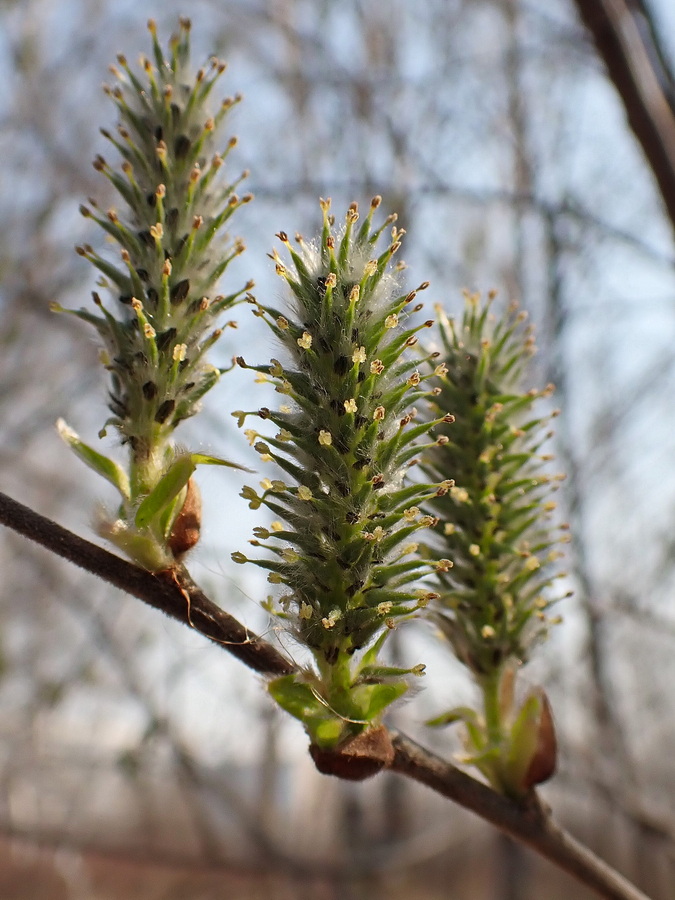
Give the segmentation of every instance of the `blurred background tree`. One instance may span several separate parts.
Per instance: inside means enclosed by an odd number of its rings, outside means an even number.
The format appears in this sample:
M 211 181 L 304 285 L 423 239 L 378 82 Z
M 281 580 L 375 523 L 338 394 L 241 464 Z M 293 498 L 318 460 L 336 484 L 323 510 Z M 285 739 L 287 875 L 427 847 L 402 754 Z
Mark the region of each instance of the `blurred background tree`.
M 520 299 L 538 328 L 537 383 L 556 381 L 560 407 L 557 453 L 569 476 L 561 505 L 575 537 L 567 568 L 575 596 L 563 611 L 566 622 L 533 663 L 533 679 L 548 685 L 561 741 L 560 774 L 544 791 L 572 829 L 655 898 L 671 898 L 675 881 L 675 719 L 671 691 L 675 622 L 670 599 L 675 580 L 672 396 L 674 384 L 675 274 L 668 170 L 673 94 L 673 13 L 666 2 L 478 0 L 343 0 L 235 0 L 225 6 L 201 0 L 192 4 L 194 60 L 216 53 L 230 64 L 223 89 L 246 96 L 233 119 L 240 141 L 233 167 L 249 167 L 256 201 L 236 218 L 249 250 L 236 263 L 230 285 L 256 278 L 258 296 L 274 299 L 278 288 L 266 256 L 279 229 L 311 235 L 317 228 L 317 196 L 332 196 L 337 209 L 379 193 L 407 231 L 406 256 L 413 281 L 431 280 L 430 299 L 458 312 L 464 287 Z M 292 896 L 433 898 L 447 896 L 516 900 L 586 896 L 579 887 L 433 795 L 385 775 L 357 789 L 314 773 L 299 725 L 281 718 L 249 672 L 202 640 L 4 531 L 0 551 L 3 586 L 0 601 L 0 894 L 9 898 L 216 897 Z M 89 194 L 106 203 L 105 189 L 90 163 L 115 115 L 100 89 L 109 62 L 147 50 L 146 17 L 153 14 L 164 37 L 174 28 L 181 6 L 66 0 L 5 0 L 0 5 L 0 168 L 1 470 L 7 492 L 85 535 L 98 482 L 73 461 L 52 428 L 62 414 L 83 434 L 93 431 L 105 388 L 95 369 L 96 346 L 72 322 L 49 315 L 50 300 L 77 307 L 88 302 L 92 274 L 71 247 L 94 238 L 77 207 Z M 229 555 L 251 531 L 236 472 L 203 472 L 205 537 L 190 565 L 215 599 L 260 632 L 272 627 L 256 605 L 268 592 L 264 582 L 229 565 Z M 448 735 L 422 735 L 422 720 L 468 695 L 469 684 L 419 627 L 406 636 L 428 668 L 424 692 L 397 712 L 397 722 L 449 756 Z M 245 394 L 261 406 L 266 392 L 238 369 L 213 392 L 191 442 L 255 466 L 229 414 Z M 262 336 L 244 307 L 239 326 L 220 343 L 221 365 Z M 613 20 L 604 7 L 619 11 L 641 41 L 612 43 Z M 659 116 L 649 145 L 640 133 L 652 100 Z M 592 30 L 605 66 L 576 8 Z

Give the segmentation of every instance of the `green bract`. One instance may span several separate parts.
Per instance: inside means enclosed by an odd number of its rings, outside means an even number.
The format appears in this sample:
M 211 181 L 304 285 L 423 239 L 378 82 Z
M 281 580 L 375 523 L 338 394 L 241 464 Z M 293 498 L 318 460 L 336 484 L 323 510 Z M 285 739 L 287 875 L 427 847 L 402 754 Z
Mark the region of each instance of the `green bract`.
M 407 483 L 405 476 L 414 456 L 435 440 L 417 444 L 437 422 L 417 422 L 414 402 L 430 396 L 416 361 L 404 352 L 418 341 L 415 333 L 433 323 L 413 324 L 416 291 L 401 295 L 396 270 L 389 265 L 403 234 L 393 227 L 391 243 L 376 257 L 375 244 L 392 217 L 374 231 L 371 218 L 381 199 L 376 197 L 364 222 L 357 228 L 357 204 L 351 204 L 343 228 L 335 235 L 327 201 L 322 201 L 324 224 L 318 245 L 307 245 L 299 235 L 294 250 L 284 232 L 278 235 L 291 255 L 294 273 L 274 254 L 277 270 L 290 288 L 291 302 L 282 310 L 257 304 L 255 312 L 264 318 L 283 347 L 283 360 L 252 367 L 274 384 L 282 399 L 278 410 L 233 413 L 242 425 L 247 415 L 256 415 L 277 429 L 264 439 L 254 429 L 246 432 L 263 460 L 274 461 L 283 473 L 279 479 L 262 481 L 262 492 L 247 486 L 242 493 L 253 509 L 263 505 L 277 518 L 269 528 L 257 528 L 253 544 L 267 549 L 271 556 L 253 561 L 269 571 L 268 581 L 285 586 L 278 613 L 288 622 L 298 640 L 313 652 L 317 669 L 275 680 L 269 690 L 280 704 L 304 723 L 315 745 L 335 747 L 377 721 L 384 708 L 406 691 L 409 674 L 421 674 L 423 666 L 408 670 L 383 667 L 376 657 L 390 629 L 428 603 L 433 594 L 411 585 L 433 568 L 417 556 L 417 532 L 434 524 L 434 517 L 420 513 L 419 504 L 448 489 L 448 485 Z M 247 561 L 244 553 L 233 554 L 236 562 Z
M 101 532 L 143 565 L 152 569 L 168 567 L 186 547 L 172 536 L 189 488 L 183 474 L 201 462 L 224 464 L 221 460 L 176 451 L 171 436 L 178 423 L 197 412 L 201 399 L 219 379 L 220 371 L 206 361 L 206 352 L 221 336 L 216 320 L 248 289 L 226 296 L 215 294 L 217 283 L 231 259 L 244 250 L 240 240 L 230 241 L 221 232 L 234 211 L 251 197 L 238 197 L 222 176 L 224 158 L 237 141 L 232 137 L 219 154 L 218 133 L 223 119 L 236 100 L 227 99 L 212 113 L 209 107 L 210 92 L 226 66 L 217 60 L 192 75 L 189 60 L 189 20 L 181 20 L 179 36 L 172 38 L 168 57 L 164 56 L 151 21 L 154 61 L 142 59 L 142 75 L 136 75 L 121 55 L 113 71 L 120 83 L 106 90 L 116 105 L 120 117 L 116 133 L 102 132 L 124 159 L 119 173 L 99 155 L 94 167 L 106 176 L 119 195 L 123 208 L 101 211 L 93 200 L 80 211 L 99 225 L 118 247 L 118 258 L 98 255 L 89 244 L 76 249 L 103 273 L 99 283 L 112 297 L 111 311 L 96 292 L 93 296 L 98 313 L 78 309 L 74 314 L 95 327 L 104 345 L 100 358 L 110 375 L 109 407 L 112 414 L 103 427 L 114 426 L 129 449 L 128 472 L 85 444 L 63 424 L 60 432 L 83 459 L 119 489 L 122 500 L 118 515 L 101 523 Z
M 549 523 L 555 504 L 550 498 L 560 479 L 548 473 L 551 456 L 540 451 L 551 435 L 548 428 L 551 415 L 538 416 L 531 411 L 536 400 L 550 395 L 552 389 L 522 391 L 520 386 L 525 365 L 535 346 L 531 333 L 524 325 L 525 315 L 513 304 L 502 317 L 492 313 L 491 299 L 483 304 L 476 295 L 467 295 L 462 320 L 456 323 L 440 312 L 441 355 L 440 392 L 432 401 L 432 416 L 453 412 L 456 422 L 445 430 L 445 444 L 427 452 L 422 466 L 429 478 L 453 477 L 455 484 L 444 496 L 432 498 L 425 508 L 439 519 L 435 539 L 427 550 L 433 556 L 451 557 L 454 566 L 437 570 L 439 601 L 434 605 L 433 616 L 459 659 L 469 668 L 484 693 L 485 717 L 467 721 L 471 753 L 484 772 L 500 771 L 491 778 L 495 787 L 517 793 L 519 788 L 510 784 L 504 772 L 516 769 L 491 763 L 509 757 L 514 723 L 522 744 L 523 721 L 535 723 L 537 715 L 519 716 L 515 710 L 512 690 L 499 697 L 506 666 L 527 662 L 533 644 L 543 637 L 552 621 L 546 613 L 553 601 L 548 590 L 556 575 L 551 564 L 561 555 L 554 547 L 561 540 Z

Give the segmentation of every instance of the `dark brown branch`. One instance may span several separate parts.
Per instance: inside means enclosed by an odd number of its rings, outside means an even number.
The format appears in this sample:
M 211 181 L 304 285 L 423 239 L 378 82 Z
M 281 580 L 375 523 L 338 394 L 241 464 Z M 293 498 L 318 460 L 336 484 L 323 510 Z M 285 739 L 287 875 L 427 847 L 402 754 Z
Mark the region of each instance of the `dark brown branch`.
M 565 831 L 554 824 L 548 812 L 534 794 L 527 805 L 520 805 L 499 794 L 403 735 L 392 733 L 395 755 L 392 769 L 423 784 L 475 813 L 521 843 L 525 844 L 607 900 L 649 900 L 649 898 Z
M 288 674 L 295 670 L 295 666 L 273 646 L 259 637 L 213 603 L 193 581 L 184 568 L 153 574 L 78 536 L 0 492 L 0 522 L 71 562 L 199 632 L 225 649 L 251 668 L 262 674 L 279 675 Z
M 206 597 L 184 568 L 154 575 L 83 539 L 0 492 L 0 522 L 57 554 L 203 634 L 258 672 L 271 675 L 288 674 L 297 669 L 270 644 L 250 632 Z M 392 733 L 394 759 L 390 769 L 417 781 L 475 813 L 501 830 L 527 845 L 595 891 L 606 900 L 650 900 L 646 896 L 563 830 L 557 827 L 534 795 L 528 804 L 520 805 L 496 793 L 485 785 L 398 733 Z
M 607 68 L 608 73 L 622 100 L 630 126 L 640 143 L 658 184 L 662 199 L 675 230 L 675 115 L 671 102 L 672 85 L 662 83 L 669 73 L 658 64 L 660 48 L 652 43 L 653 29 L 645 26 L 640 13 L 626 0 L 576 0 L 576 5 L 582 20 L 593 36 L 597 49 Z

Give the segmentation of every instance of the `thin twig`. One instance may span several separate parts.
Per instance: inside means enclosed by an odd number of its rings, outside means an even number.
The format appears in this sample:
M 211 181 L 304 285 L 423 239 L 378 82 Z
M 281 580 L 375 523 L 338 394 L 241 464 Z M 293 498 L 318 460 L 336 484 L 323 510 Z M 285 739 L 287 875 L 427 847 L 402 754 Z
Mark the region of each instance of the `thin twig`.
M 295 666 L 271 644 L 260 638 L 211 601 L 194 582 L 184 567 L 153 574 L 78 536 L 0 492 L 0 522 L 80 567 L 197 631 L 226 649 L 249 667 L 262 674 L 281 675 L 295 671 Z
M 184 568 L 152 574 L 83 539 L 0 492 L 0 522 L 57 554 L 203 634 L 259 673 L 276 675 L 292 673 L 297 668 L 270 644 L 249 631 L 235 619 L 215 605 L 192 580 Z M 524 805 L 509 800 L 401 734 L 391 732 L 395 753 L 392 770 L 421 783 L 466 808 L 531 848 L 607 900 L 650 900 L 645 895 L 566 832 L 553 823 L 547 811 L 534 793 Z
M 507 834 L 528 846 L 607 900 L 649 900 L 649 898 L 587 848 L 553 822 L 547 810 L 533 793 L 527 804 L 518 804 L 501 795 L 401 734 L 393 731 L 392 736 L 395 752 L 395 757 L 391 769 L 426 785 L 436 792 L 469 809 Z

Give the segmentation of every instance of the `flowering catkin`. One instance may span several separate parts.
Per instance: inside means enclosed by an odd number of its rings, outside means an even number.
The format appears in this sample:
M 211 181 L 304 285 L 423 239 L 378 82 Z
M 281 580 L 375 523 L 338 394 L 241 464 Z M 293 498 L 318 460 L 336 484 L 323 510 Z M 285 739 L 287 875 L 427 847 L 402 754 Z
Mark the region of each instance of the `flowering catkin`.
M 531 331 L 524 324 L 526 316 L 513 304 L 502 316 L 492 312 L 492 296 L 485 303 L 475 294 L 466 294 L 463 316 L 457 323 L 438 310 L 442 350 L 437 371 L 440 392 L 432 399 L 430 417 L 452 411 L 456 422 L 444 432 L 445 441 L 425 454 L 422 466 L 428 478 L 453 477 L 455 484 L 445 495 L 427 501 L 426 509 L 438 519 L 434 537 L 426 549 L 432 558 L 449 557 L 453 568 L 436 567 L 437 598 L 430 611 L 441 633 L 474 677 L 484 696 L 481 714 L 464 709 L 438 717 L 433 724 L 465 720 L 470 758 L 496 788 L 518 796 L 531 786 L 535 766 L 538 781 L 550 776 L 556 756 L 551 714 L 542 691 L 533 691 L 519 707 L 514 694 L 515 672 L 555 620 L 547 612 L 554 601 L 550 589 L 557 574 L 553 563 L 561 555 L 555 546 L 564 540 L 550 524 L 555 504 L 551 498 L 561 477 L 550 473 L 550 455 L 541 450 L 551 436 L 548 426 L 553 414 L 533 414 L 532 405 L 551 394 L 552 387 L 525 391 L 521 386 L 524 370 L 535 346 Z
M 123 479 L 116 464 L 85 445 L 66 426 L 60 432 L 77 453 L 121 490 L 122 504 L 118 518 L 102 521 L 100 531 L 148 568 L 164 568 L 196 538 L 196 485 L 188 489 L 186 480 L 198 462 L 219 462 L 210 457 L 176 453 L 172 440 L 173 429 L 198 410 L 201 398 L 218 382 L 220 371 L 206 361 L 206 354 L 223 332 L 216 322 L 245 290 L 225 296 L 216 293 L 218 282 L 231 260 L 244 250 L 242 243 L 223 236 L 223 229 L 234 212 L 251 197 L 239 197 L 223 178 L 224 158 L 236 142 L 233 137 L 221 149 L 218 136 L 223 119 L 237 99 L 226 99 L 212 112 L 209 95 L 226 66 L 215 59 L 193 76 L 189 60 L 190 21 L 181 19 L 179 35 L 171 39 L 169 56 L 165 56 L 159 43 L 154 22 L 150 21 L 154 61 L 142 57 L 139 76 L 121 55 L 112 70 L 119 83 L 105 89 L 117 107 L 119 122 L 115 133 L 101 130 L 123 159 L 120 172 L 99 155 L 93 163 L 118 193 L 121 207 L 101 210 L 93 199 L 80 211 L 106 232 L 118 254 L 99 253 L 87 244 L 76 249 L 102 273 L 98 286 L 105 288 L 113 303 L 109 310 L 97 291 L 93 296 L 97 311 L 77 310 L 74 314 L 95 327 L 103 343 L 101 359 L 110 376 L 109 417 L 100 433 L 112 425 L 130 450 L 128 472 Z M 191 538 L 172 537 L 182 506 L 191 491 Z M 163 491 L 155 493 L 164 478 Z
M 248 485 L 242 493 L 253 509 L 265 505 L 276 519 L 271 528 L 256 529 L 254 545 L 264 547 L 271 555 L 253 560 L 269 572 L 269 581 L 283 586 L 279 612 L 300 642 L 312 651 L 317 669 L 274 681 L 269 689 L 283 706 L 303 721 L 315 745 L 336 746 L 373 724 L 386 706 L 407 690 L 406 677 L 422 670 L 384 667 L 376 657 L 391 627 L 429 603 L 432 593 L 411 585 L 431 567 L 417 556 L 417 534 L 436 520 L 419 512 L 421 503 L 447 486 L 407 482 L 406 475 L 414 455 L 435 442 L 427 434 L 436 423 L 418 423 L 414 404 L 430 395 L 418 370 L 419 361 L 405 352 L 417 342 L 416 333 L 432 324 L 410 319 L 417 291 L 401 294 L 396 270 L 390 264 L 403 234 L 394 227 L 388 247 L 375 257 L 375 245 L 392 216 L 378 229 L 372 229 L 372 216 L 381 199 L 375 197 L 365 221 L 359 225 L 357 204 L 350 205 L 343 228 L 335 235 L 328 201 L 323 201 L 323 229 L 317 246 L 309 245 L 298 235 L 296 251 L 283 231 L 278 236 L 291 256 L 294 272 L 274 253 L 275 267 L 290 289 L 291 302 L 282 310 L 258 304 L 255 312 L 266 320 L 282 347 L 281 359 L 253 368 L 272 382 L 281 396 L 280 408 L 234 413 L 240 424 L 251 414 L 277 429 L 265 437 L 252 428 L 246 433 L 263 460 L 274 461 L 281 472 L 262 482 L 260 492 Z M 246 562 L 244 553 L 236 553 L 235 561 Z

